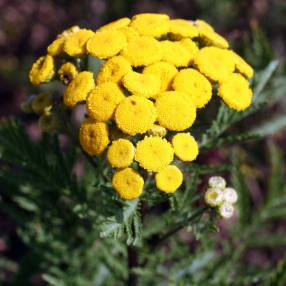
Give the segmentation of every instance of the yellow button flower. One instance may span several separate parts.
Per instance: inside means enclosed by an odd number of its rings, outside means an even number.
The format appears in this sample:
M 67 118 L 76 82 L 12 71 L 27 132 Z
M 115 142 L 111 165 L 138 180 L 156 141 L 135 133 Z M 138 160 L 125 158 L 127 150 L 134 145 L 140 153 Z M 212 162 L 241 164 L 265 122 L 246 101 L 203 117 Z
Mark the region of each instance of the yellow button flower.
M 77 103 L 85 101 L 88 94 L 94 87 L 93 73 L 85 71 L 83 71 L 78 74 L 71 82 L 67 87 L 65 92 L 64 95 L 64 104 L 69 107 L 74 107 Z
M 235 52 L 231 51 L 229 51 L 229 52 L 235 63 L 236 70 L 240 73 L 249 78 L 252 78 L 254 73 L 254 71 L 252 67 L 243 59 L 237 54 Z
M 52 56 L 48 55 L 40 57 L 34 64 L 33 64 L 29 74 L 29 78 L 32 84 L 37 85 L 47 82 L 51 80 L 55 73 L 54 60 Z
M 181 131 L 191 127 L 195 120 L 196 116 L 196 110 L 195 106 L 193 102 L 187 94 L 181 92 L 175 91 L 168 91 L 159 95 L 156 101 L 156 105 L 158 116 L 158 120 L 160 125 L 170 130 L 177 131 Z
M 67 62 L 62 65 L 58 71 L 59 76 L 61 81 L 66 85 L 68 84 L 77 76 L 78 72 L 78 71 L 76 67 L 73 63 Z
M 131 20 L 129 18 L 125 17 L 124 17 L 109 23 L 99 28 L 98 31 L 111 30 L 115 30 L 128 26 Z
M 198 29 L 189 21 L 181 19 L 175 19 L 170 21 L 170 33 L 180 37 L 188 37 L 193 38 L 198 36 L 199 34 Z
M 101 154 L 107 147 L 110 141 L 109 142 L 108 131 L 108 127 L 106 123 L 100 122 L 96 122 L 90 119 L 86 119 L 82 124 L 80 128 L 80 130 L 79 137 L 81 146 L 85 152 L 89 154 L 91 156 L 97 156 Z
M 123 139 L 118 139 L 120 140 L 113 141 L 111 146 L 108 149 L 107 154 L 107 158 L 112 167 L 119 168 L 124 168 L 128 167 L 132 163 L 135 153 L 135 149 L 133 145 L 129 140 Z
M 133 17 L 129 27 L 131 27 L 137 30 L 140 34 L 141 35 L 155 37 L 159 37 L 169 32 L 169 17 L 168 15 L 160 14 L 144 13 L 146 14 L 139 14 Z
M 146 97 L 146 98 L 153 97 L 159 93 L 161 85 L 161 82 L 159 78 L 152 74 L 144 74 L 133 71 L 128 72 L 123 78 L 122 82 L 123 84 L 129 91 L 132 94 L 140 95 Z
M 129 42 L 125 48 L 123 50 L 121 54 L 131 63 L 131 65 L 136 67 L 139 66 L 145 66 L 161 60 L 161 52 L 160 43 L 155 39 L 151 37 L 143 36 L 141 37 L 133 40 Z
M 87 51 L 92 55 L 100 59 L 105 59 L 114 56 L 120 52 L 126 45 L 127 43 L 125 35 L 121 32 L 117 30 L 104 30 L 102 31 L 96 32 L 94 36 L 87 42 Z
M 167 135 L 167 131 L 166 128 L 163 127 L 157 124 L 154 124 L 152 128 L 147 131 L 148 135 L 155 136 L 163 137 Z
M 115 110 L 117 106 L 125 97 L 123 93 L 116 83 L 111 82 L 107 82 L 98 85 L 89 93 L 87 97 L 86 104 L 87 110 L 89 117 L 98 121 L 107 121 L 112 119 Z
M 63 49 L 66 38 L 67 37 L 61 37 L 56 39 L 47 47 L 47 51 L 49 55 L 54 56 L 58 56 L 62 54 L 63 53 Z
M 218 94 L 230 108 L 232 108 L 238 111 L 242 111 L 246 109 L 251 105 L 253 93 L 249 86 L 248 82 L 242 75 L 233 73 L 230 77 L 229 75 L 228 79 L 220 83 L 219 86 L 218 90 Z
M 193 57 L 194 58 L 197 54 L 199 50 L 199 49 L 196 43 L 189 38 L 185 38 L 181 40 L 180 43 L 190 52 Z
M 222 49 L 215 47 L 205 47 L 200 50 L 197 55 L 195 59 L 195 63 L 200 71 L 205 75 L 211 79 L 215 81 L 220 81 L 225 79 L 233 72 L 235 67 L 234 62 L 227 50 Z
M 137 143 L 135 155 L 135 159 L 139 164 L 143 168 L 151 172 L 156 172 L 166 166 L 170 164 L 173 159 L 174 153 L 173 149 L 171 145 L 167 140 L 157 136 L 153 136 L 147 137 Z
M 200 37 L 205 41 L 207 45 L 214 46 L 221 48 L 226 49 L 229 47 L 229 44 L 226 39 L 214 31 L 205 30 L 205 29 L 200 31 Z
M 137 198 L 142 194 L 144 185 L 144 181 L 143 179 L 137 172 L 130 168 L 127 168 L 116 172 L 115 173 L 112 179 L 112 184 L 114 188 L 120 197 L 127 200 L 133 200 Z
M 112 82 L 119 83 L 124 75 L 128 73 L 128 72 L 133 70 L 130 64 L 124 57 L 120 56 L 117 56 L 110 58 L 107 62 L 102 65 L 98 74 L 97 73 L 96 82 L 98 84 L 106 82 Z
M 41 93 L 33 99 L 31 105 L 33 112 L 40 114 L 44 113 L 45 109 L 46 109 L 50 110 L 52 107 L 52 99 L 50 94 L 46 93 Z
M 135 39 L 137 39 L 141 36 L 139 34 L 134 28 L 130 27 L 122 27 L 124 28 L 120 28 L 119 31 L 123 33 L 125 35 L 127 42 L 129 42 Z
M 174 90 L 184 92 L 188 94 L 195 104 L 197 108 L 201 108 L 205 106 L 210 100 L 212 95 L 212 86 L 205 76 L 204 77 L 201 73 L 194 69 L 183 69 L 176 75 L 173 82 L 173 86 Z
M 94 32 L 90 30 L 86 29 L 81 29 L 81 30 L 73 34 L 67 38 L 64 44 L 64 50 L 69 56 L 74 57 L 80 57 L 86 54 L 86 44 L 90 38 L 94 35 Z
M 192 161 L 196 159 L 198 155 L 199 151 L 198 145 L 196 141 L 193 136 L 192 137 L 190 133 L 177 133 L 172 139 L 172 143 L 174 150 L 176 156 L 183 161 Z
M 144 74 L 152 74 L 156 76 L 160 79 L 161 82 L 160 91 L 161 92 L 168 90 L 171 88 L 171 84 L 174 77 L 178 72 L 178 71 L 174 65 L 166 62 L 159 62 L 148 66 L 144 68 L 143 73 Z
M 155 176 L 156 187 L 160 190 L 167 193 L 174 193 L 181 185 L 183 181 L 183 175 L 179 168 L 173 165 L 169 165 L 164 168 L 158 172 Z
M 178 67 L 186 67 L 193 61 L 194 57 L 194 55 L 190 53 L 190 51 L 180 42 L 174 42 L 167 40 L 160 42 L 162 53 L 162 60 L 172 64 Z
M 115 113 L 115 120 L 119 128 L 124 132 L 131 135 L 135 135 L 140 133 L 144 133 L 151 128 L 152 128 L 153 124 L 156 119 L 156 109 L 151 101 L 141 96 L 134 95 L 126 98 L 122 101 L 118 106 Z

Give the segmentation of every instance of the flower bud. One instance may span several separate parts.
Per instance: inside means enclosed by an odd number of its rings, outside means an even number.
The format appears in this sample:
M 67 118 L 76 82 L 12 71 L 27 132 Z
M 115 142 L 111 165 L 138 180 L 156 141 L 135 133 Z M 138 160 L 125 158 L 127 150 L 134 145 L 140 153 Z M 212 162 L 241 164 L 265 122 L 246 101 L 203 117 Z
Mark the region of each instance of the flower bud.
M 226 187 L 226 183 L 225 179 L 219 176 L 212 176 L 211 178 L 210 176 L 208 183 L 209 183 L 209 187 L 213 188 L 217 188 L 224 189 Z
M 232 188 L 228 187 L 223 191 L 223 198 L 224 202 L 226 202 L 232 204 L 236 203 L 238 199 L 238 196 L 236 190 Z
M 228 203 L 224 202 L 226 203 L 224 203 L 220 206 L 218 210 L 220 215 L 222 215 L 220 216 L 227 219 L 233 216 L 234 212 L 234 208 L 232 204 Z
M 223 201 L 223 193 L 221 189 L 217 188 L 209 188 L 206 192 L 204 198 L 206 203 L 212 207 L 215 207 L 220 205 Z

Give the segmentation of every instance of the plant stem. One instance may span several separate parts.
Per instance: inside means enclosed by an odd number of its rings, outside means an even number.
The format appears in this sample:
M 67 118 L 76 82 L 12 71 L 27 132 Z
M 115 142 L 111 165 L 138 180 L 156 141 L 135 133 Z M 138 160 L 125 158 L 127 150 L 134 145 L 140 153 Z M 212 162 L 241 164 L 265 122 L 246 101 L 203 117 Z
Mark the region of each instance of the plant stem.
M 136 286 L 138 281 L 137 280 L 137 275 L 134 273 L 132 273 L 132 268 L 138 266 L 138 253 L 135 247 L 131 246 L 128 246 L 127 250 L 128 252 L 128 271 L 129 269 L 128 275 L 127 286 Z
M 171 229 L 156 240 L 152 246 L 152 250 L 156 249 L 159 246 L 166 240 L 179 231 L 185 227 L 187 222 L 189 223 L 189 222 L 193 221 L 202 215 L 208 208 L 207 205 L 196 210 L 190 217 L 185 219 L 177 224 L 174 228 Z

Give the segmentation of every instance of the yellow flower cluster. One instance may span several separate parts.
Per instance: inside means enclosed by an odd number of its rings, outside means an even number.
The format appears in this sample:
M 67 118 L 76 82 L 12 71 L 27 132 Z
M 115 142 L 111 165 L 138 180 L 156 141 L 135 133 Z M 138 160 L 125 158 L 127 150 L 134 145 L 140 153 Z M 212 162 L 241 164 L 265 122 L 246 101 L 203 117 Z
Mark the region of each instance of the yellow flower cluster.
M 135 15 L 132 19 L 123 18 L 108 24 L 95 31 L 73 27 L 63 32 L 47 47 L 47 55 L 37 60 L 30 72 L 31 82 L 36 85 L 47 82 L 56 75 L 56 62 L 61 61 L 61 65 L 57 73 L 61 81 L 67 85 L 63 98 L 64 103 L 69 109 L 80 103 L 85 103 L 88 117 L 82 124 L 79 135 L 81 146 L 90 156 L 98 156 L 104 154 L 112 167 L 117 168 L 112 180 L 113 185 L 118 194 L 125 199 L 134 199 L 141 195 L 144 185 L 143 177 L 153 173 L 157 189 L 167 193 L 174 192 L 180 187 L 183 181 L 183 174 L 175 164 L 178 160 L 188 162 L 195 160 L 199 152 L 198 145 L 189 131 L 196 119 L 197 110 L 206 106 L 216 92 L 229 107 L 239 111 L 244 110 L 250 106 L 252 99 L 252 93 L 247 80 L 253 76 L 253 69 L 238 55 L 229 49 L 229 43 L 208 24 L 202 20 L 190 21 L 179 19 L 170 19 L 168 15 L 147 13 Z M 94 57 L 102 62 L 99 71 L 93 73 L 81 64 L 75 65 L 86 56 Z

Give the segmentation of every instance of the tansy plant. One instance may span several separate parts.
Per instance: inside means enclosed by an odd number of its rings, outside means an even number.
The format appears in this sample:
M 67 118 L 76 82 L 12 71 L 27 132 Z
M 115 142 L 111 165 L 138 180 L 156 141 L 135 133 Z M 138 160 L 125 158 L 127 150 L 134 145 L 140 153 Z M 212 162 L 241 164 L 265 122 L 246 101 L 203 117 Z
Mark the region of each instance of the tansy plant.
M 29 74 L 30 80 L 35 87 L 35 93 L 22 104 L 24 112 L 40 114 L 39 124 L 44 134 L 41 144 L 31 142 L 17 121 L 3 124 L 0 132 L 8 173 L 16 163 L 21 168 L 15 177 L 21 177 L 21 185 L 8 181 L 4 171 L 1 178 L 9 185 L 13 186 L 19 208 L 28 214 L 21 232 L 24 241 L 41 255 L 41 247 L 52 254 L 43 257 L 35 269 L 43 273 L 43 279 L 51 285 L 138 285 L 155 285 L 159 281 L 170 281 L 161 248 L 180 230 L 186 227 L 200 239 L 216 229 L 217 217 L 230 218 L 235 212 L 243 217 L 244 196 L 240 204 L 239 185 L 227 188 L 228 173 L 232 168 L 231 162 L 212 166 L 205 161 L 205 152 L 221 146 L 258 138 L 277 130 L 281 124 L 253 129 L 231 134 L 230 128 L 272 101 L 277 101 L 283 93 L 284 81 L 271 82 L 272 76 L 277 67 L 277 62 L 272 62 L 266 69 L 255 76 L 252 67 L 236 53 L 230 49 L 228 41 L 216 32 L 212 26 L 202 20 L 171 19 L 165 14 L 140 14 L 133 17 L 119 19 L 96 30 L 82 29 L 76 26 L 62 32 L 47 48 L 47 54 L 41 57 L 33 64 Z M 210 176 L 208 183 L 204 184 L 206 175 Z M 235 211 L 235 204 L 238 200 L 239 208 Z M 60 140 L 64 134 L 69 140 Z M 198 285 L 221 285 L 223 284 L 202 284 Z M 181 254 L 187 255 L 184 249 Z

